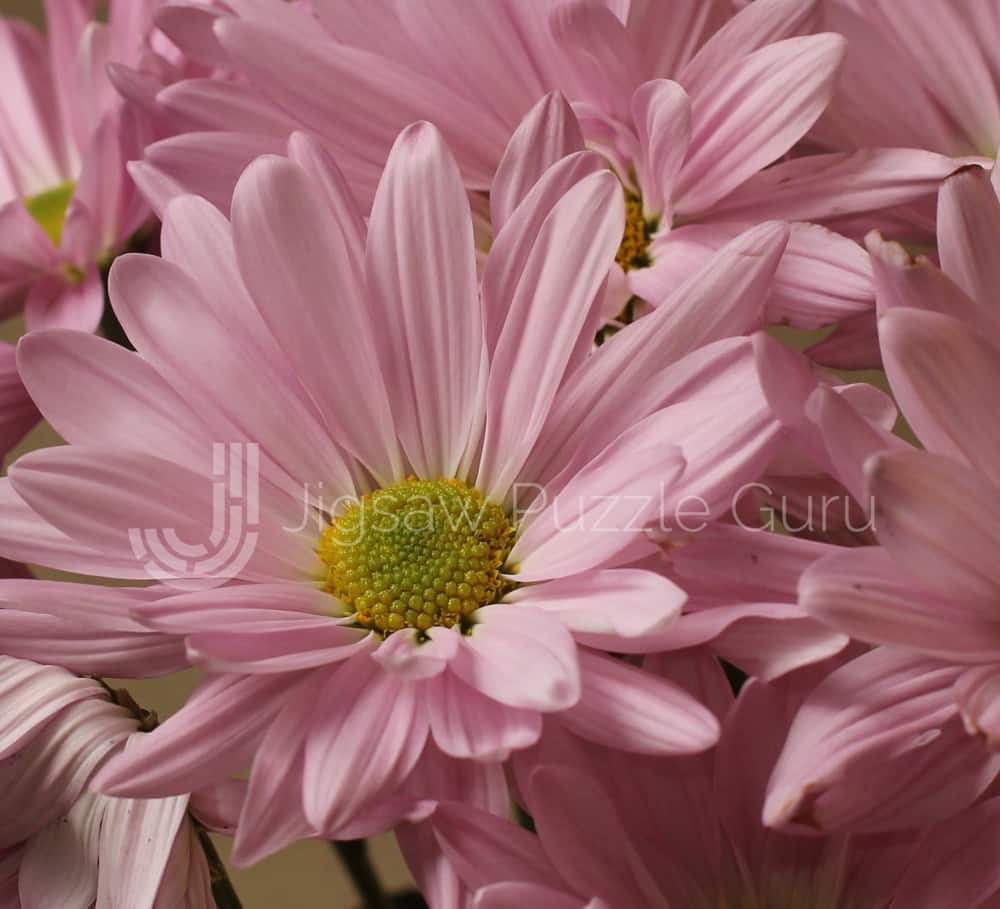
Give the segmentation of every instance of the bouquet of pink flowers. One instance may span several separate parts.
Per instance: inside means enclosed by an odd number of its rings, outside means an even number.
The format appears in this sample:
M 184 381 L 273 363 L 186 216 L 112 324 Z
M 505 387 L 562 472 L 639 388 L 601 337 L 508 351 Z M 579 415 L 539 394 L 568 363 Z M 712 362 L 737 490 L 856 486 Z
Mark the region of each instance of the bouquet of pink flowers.
M 230 862 L 247 867 L 306 838 L 332 842 L 368 909 L 427 904 L 432 909 L 1000 909 L 1000 407 L 1000 187 L 1000 0 L 45 0 L 43 26 L 0 18 L 0 304 L 15 323 L 0 351 L 0 575 L 0 909 L 246 909 L 213 844 L 231 836 Z M 358 841 L 392 830 L 420 893 L 388 894 Z M 143 700 L 127 682 L 191 670 L 197 681 L 178 710 Z M 66 445 L 20 444 L 42 418 Z

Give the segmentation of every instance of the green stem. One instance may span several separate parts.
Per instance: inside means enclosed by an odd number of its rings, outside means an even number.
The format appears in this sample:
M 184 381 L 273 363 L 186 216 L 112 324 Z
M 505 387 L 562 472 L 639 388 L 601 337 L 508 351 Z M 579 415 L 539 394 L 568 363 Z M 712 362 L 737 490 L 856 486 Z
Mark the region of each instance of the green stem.
M 229 878 L 224 864 L 215 847 L 207 830 L 199 824 L 196 827 L 200 843 L 208 863 L 213 897 L 218 909 L 244 909 Z
M 337 853 L 345 866 L 358 893 L 362 899 L 364 909 L 391 909 L 391 903 L 380 882 L 369 856 L 366 841 L 362 840 L 331 841 L 331 846 Z

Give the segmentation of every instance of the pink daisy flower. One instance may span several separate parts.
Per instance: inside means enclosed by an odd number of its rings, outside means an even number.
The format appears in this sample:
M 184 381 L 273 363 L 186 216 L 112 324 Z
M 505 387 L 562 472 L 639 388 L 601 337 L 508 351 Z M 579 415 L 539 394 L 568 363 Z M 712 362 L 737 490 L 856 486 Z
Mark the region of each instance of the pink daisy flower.
M 91 331 L 97 327 L 105 301 L 100 271 L 151 213 L 127 173 L 124 165 L 155 137 L 150 117 L 123 105 L 105 70 L 114 61 L 139 66 L 156 56 L 146 42 L 156 1 L 136 0 L 115 3 L 107 23 L 92 21 L 92 5 L 82 0 L 48 0 L 46 35 L 25 22 L 10 18 L 0 19 L 0 80 L 4 86 L 0 103 L 0 310 L 5 317 L 22 308 L 28 329 L 62 327 Z M 38 418 L 17 377 L 12 346 L 0 346 L 0 450 L 7 451 Z
M 770 685 L 751 679 L 734 702 L 716 661 L 692 656 L 673 664 L 672 671 L 718 711 L 723 729 L 718 747 L 708 754 L 683 757 L 634 757 L 614 751 L 552 742 L 539 750 L 538 763 L 521 775 L 521 790 L 538 835 L 496 817 L 455 804 L 441 805 L 432 821 L 449 862 L 463 879 L 469 898 L 448 905 L 495 909 L 532 905 L 566 909 L 763 906 L 854 907 L 866 909 L 945 909 L 958 905 L 971 909 L 995 905 L 1000 879 L 993 857 L 1000 843 L 1000 799 L 988 800 L 943 823 L 898 834 L 793 837 L 766 829 L 760 818 L 769 771 L 780 749 L 796 704 L 813 684 L 813 673 Z
M 132 172 L 155 203 L 184 190 L 205 195 L 227 210 L 231 187 L 247 162 L 262 151 L 278 151 L 292 128 L 304 128 L 322 139 L 339 159 L 363 208 L 369 206 L 383 161 L 399 128 L 420 117 L 439 125 L 457 155 L 467 187 L 478 196 L 482 212 L 502 221 L 504 200 L 494 198 L 494 178 L 512 132 L 543 96 L 556 89 L 566 95 L 580 120 L 547 133 L 547 143 L 563 143 L 564 154 L 585 144 L 598 150 L 621 181 L 627 225 L 616 261 L 627 272 L 618 302 L 621 310 L 631 293 L 654 306 L 717 249 L 752 224 L 771 219 L 813 221 L 866 212 L 930 195 L 953 166 L 943 155 L 894 149 L 824 156 L 768 167 L 783 158 L 816 122 L 832 95 L 845 44 L 839 34 L 809 34 L 820 21 L 818 0 L 758 0 L 734 16 L 729 1 L 662 3 L 545 2 L 480 5 L 453 0 L 429 4 L 367 4 L 362 14 L 351 1 L 334 0 L 298 10 L 232 2 L 232 13 L 175 7 L 159 19 L 161 27 L 186 51 L 219 68 L 237 71 L 247 84 L 242 87 L 206 79 L 177 83 L 159 96 L 184 134 L 153 145 Z M 769 319 L 812 328 L 872 309 L 868 259 L 858 246 L 817 226 L 796 225 L 776 283 Z
M 872 505 L 879 547 L 841 548 L 819 560 L 804 573 L 799 586 L 800 602 L 815 617 L 857 638 L 885 646 L 836 672 L 806 701 L 772 781 L 766 814 L 772 823 L 824 828 L 900 826 L 919 818 L 948 814 L 979 796 L 1000 770 L 996 698 L 1000 667 L 995 606 L 1000 587 L 995 548 L 1000 490 L 995 448 L 1000 426 L 984 396 L 1000 382 L 1000 323 L 994 301 L 998 279 L 991 242 L 1000 235 L 1000 206 L 986 170 L 970 166 L 949 179 L 942 190 L 939 209 L 941 271 L 924 258 L 913 261 L 902 248 L 873 235 L 868 242 L 875 258 L 880 311 L 879 333 L 888 376 L 904 414 L 927 450 L 915 450 L 828 397 L 813 402 L 814 421 L 845 483 Z
M 647 318 L 593 349 L 603 290 L 623 230 L 619 183 L 608 171 L 585 172 L 566 188 L 557 164 L 526 194 L 496 237 L 479 291 L 471 214 L 459 171 L 434 127 L 419 123 L 403 132 L 392 151 L 367 228 L 337 169 L 313 141 L 293 135 L 288 158 L 261 158 L 243 174 L 233 198 L 232 225 L 205 200 L 186 196 L 169 205 L 163 227 L 163 259 L 125 255 L 111 270 L 112 303 L 138 354 L 78 333 L 38 332 L 21 342 L 21 370 L 41 409 L 70 445 L 27 455 L 11 468 L 0 525 L 2 551 L 26 560 L 116 577 L 148 577 L 152 558 L 136 556 L 137 528 L 170 528 L 182 551 L 219 546 L 205 462 L 215 440 L 251 440 L 260 446 L 260 481 L 248 558 L 226 573 L 159 571 L 188 592 L 133 606 L 134 615 L 158 629 L 186 636 L 190 655 L 212 673 L 187 706 L 102 770 L 98 784 L 111 794 L 183 793 L 252 765 L 235 851 L 243 862 L 304 835 L 337 836 L 427 768 L 448 779 L 450 761 L 496 762 L 536 741 L 546 714 L 578 734 L 639 752 L 692 752 L 711 746 L 717 731 L 715 717 L 683 690 L 601 652 L 640 651 L 680 614 L 684 592 L 636 561 L 656 551 L 643 528 L 671 514 L 683 496 L 699 495 L 713 515 L 725 511 L 734 490 L 764 466 L 780 436 L 760 390 L 747 338 L 715 340 L 711 323 L 685 327 L 685 306 Z M 788 234 L 783 224 L 759 226 L 721 253 L 708 288 L 726 306 L 761 305 Z M 703 292 L 690 285 L 677 290 L 692 305 Z
M 110 701 L 102 685 L 58 668 L 2 656 L 0 660 L 0 902 L 7 909 L 58 907 L 62 909 L 160 909 L 167 906 L 215 909 L 208 866 L 195 829 L 187 816 L 188 798 L 185 794 L 161 800 L 135 800 L 111 798 L 88 791 L 89 781 L 110 756 L 130 748 L 142 738 L 137 720 L 125 709 Z

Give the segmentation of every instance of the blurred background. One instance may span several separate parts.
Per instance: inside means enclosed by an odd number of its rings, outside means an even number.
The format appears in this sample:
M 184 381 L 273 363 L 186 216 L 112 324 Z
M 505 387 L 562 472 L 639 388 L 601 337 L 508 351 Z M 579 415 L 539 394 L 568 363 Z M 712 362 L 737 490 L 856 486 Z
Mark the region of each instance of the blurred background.
M 343 865 L 328 844 L 317 840 L 300 843 L 250 869 L 229 869 L 231 878 L 245 909 L 354 909 L 362 904 Z M 111 681 L 117 687 L 127 687 L 138 703 L 147 709 L 156 711 L 161 720 L 176 710 L 197 682 L 197 673 L 192 671 L 181 675 L 162 679 L 139 681 Z M 391 834 L 372 840 L 370 852 L 376 869 L 387 889 L 395 891 L 412 886 L 412 880 Z M 42 0 L 0 0 L 0 14 L 18 16 L 43 26 Z M 45 424 L 32 432 L 4 464 L 4 468 L 21 454 L 32 449 L 61 443 L 61 439 Z M 0 325 L 0 340 L 15 341 L 24 329 L 19 319 Z M 228 855 L 228 839 L 215 836 L 216 845 L 224 860 Z M 50 572 L 36 572 L 54 577 Z

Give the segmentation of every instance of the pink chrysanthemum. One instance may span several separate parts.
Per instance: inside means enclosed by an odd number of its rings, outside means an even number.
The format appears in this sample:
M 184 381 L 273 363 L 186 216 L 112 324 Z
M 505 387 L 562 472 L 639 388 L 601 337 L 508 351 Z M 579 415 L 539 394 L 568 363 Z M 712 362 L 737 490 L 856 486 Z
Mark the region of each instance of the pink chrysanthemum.
M 661 305 L 672 287 L 696 270 L 710 254 L 750 225 L 769 219 L 818 222 L 930 196 L 953 165 L 940 154 L 892 148 L 781 162 L 827 107 L 844 51 L 844 39 L 833 33 L 813 34 L 821 20 L 819 0 L 757 0 L 735 15 L 729 1 L 608 3 L 561 0 L 480 4 L 459 1 L 366 4 L 362 16 L 352 1 L 326 0 L 310 10 L 237 3 L 223 9 L 172 8 L 159 19 L 161 27 L 187 52 L 222 70 L 239 72 L 245 85 L 201 79 L 177 83 L 158 98 L 182 134 L 153 145 L 132 171 L 153 200 L 160 203 L 179 191 L 198 192 L 227 210 L 232 184 L 253 155 L 280 149 L 291 129 L 304 128 L 322 139 L 342 164 L 363 207 L 368 206 L 389 147 L 402 126 L 418 117 L 438 124 L 454 150 L 467 185 L 494 219 L 505 212 L 492 187 L 508 140 L 523 118 L 549 91 L 563 92 L 580 120 L 534 140 L 539 151 L 561 142 L 564 154 L 586 144 L 600 152 L 621 181 L 627 218 L 617 263 L 626 270 L 619 310 L 632 292 L 650 305 Z M 856 244 L 814 225 L 798 224 L 778 274 L 768 320 L 812 328 L 871 310 L 872 298 L 868 260 Z
M 162 909 L 179 906 L 189 909 L 215 909 L 209 870 L 194 827 L 187 818 L 188 795 L 154 800 L 115 799 L 88 791 L 89 782 L 103 763 L 141 739 L 136 718 L 110 700 L 98 682 L 75 677 L 63 669 L 5 657 L 0 657 L 0 904 L 6 909 Z
M 180 793 L 253 764 L 235 850 L 244 862 L 303 835 L 337 835 L 409 781 L 422 756 L 448 778 L 447 760 L 497 761 L 537 740 L 546 713 L 578 734 L 640 752 L 689 752 L 710 747 L 718 730 L 713 716 L 681 689 L 600 652 L 639 652 L 677 617 L 685 596 L 677 586 L 634 563 L 655 550 L 643 530 L 695 494 L 713 515 L 725 510 L 736 487 L 762 470 L 779 436 L 757 382 L 749 339 L 711 341 L 713 326 L 655 313 L 594 350 L 605 281 L 623 231 L 618 181 L 608 172 L 588 173 L 559 195 L 544 181 L 526 193 L 493 243 L 479 291 L 470 209 L 457 167 L 433 126 L 418 123 L 399 136 L 366 226 L 340 174 L 316 144 L 296 134 L 286 159 L 271 157 L 254 162 L 236 187 L 231 224 L 206 201 L 189 196 L 171 203 L 163 225 L 163 259 L 132 255 L 118 259 L 111 273 L 112 303 L 138 354 L 79 333 L 38 332 L 21 342 L 21 369 L 41 409 L 71 445 L 27 455 L 11 468 L 0 525 L 4 552 L 27 560 L 117 577 L 147 576 L 152 556 L 136 557 L 139 528 L 163 528 L 197 568 L 179 580 L 196 589 L 134 606 L 133 614 L 157 628 L 186 636 L 190 655 L 212 673 L 184 708 L 101 772 L 104 791 L 132 795 Z M 260 491 L 236 541 L 214 524 L 205 463 L 214 441 L 249 440 L 260 445 Z M 724 250 L 708 284 L 724 300 L 746 293 L 759 306 L 788 234 L 783 225 L 764 225 Z M 247 558 L 222 575 L 197 570 L 198 542 L 212 554 L 251 538 Z M 673 325 L 692 354 L 672 362 L 668 340 Z
M 1000 676 L 1000 649 L 995 608 L 1000 589 L 996 550 L 1000 489 L 996 455 L 1000 426 L 988 397 L 1000 382 L 1000 321 L 994 300 L 999 276 L 992 244 L 1000 235 L 1000 206 L 986 170 L 970 166 L 949 179 L 941 192 L 939 250 L 943 272 L 923 258 L 914 260 L 899 246 L 871 236 L 880 311 L 879 334 L 888 377 L 904 414 L 927 450 L 917 450 L 885 432 L 826 391 L 812 394 L 806 424 L 829 454 L 831 469 L 871 510 L 879 545 L 836 549 L 805 571 L 799 586 L 800 602 L 812 615 L 862 640 L 885 645 L 836 672 L 805 703 L 771 785 L 767 814 L 771 823 L 828 829 L 895 827 L 952 812 L 979 796 L 1000 770 L 996 690 Z
M 766 829 L 760 819 L 768 775 L 783 742 L 794 707 L 814 683 L 812 673 L 770 685 L 752 679 L 734 702 L 717 662 L 691 656 L 671 663 L 672 675 L 718 711 L 723 728 L 718 748 L 704 755 L 669 758 L 640 757 L 558 741 L 543 743 L 534 766 L 519 775 L 520 789 L 538 834 L 532 834 L 502 819 L 455 804 L 441 806 L 431 820 L 447 857 L 473 897 L 447 905 L 494 909 L 525 906 L 559 909 L 627 909 L 766 907 L 825 909 L 939 909 L 994 906 L 1000 883 L 992 857 L 1000 844 L 1000 799 L 987 800 L 944 823 L 900 834 L 794 837 Z
M 47 35 L 16 19 L 0 19 L 0 246 L 0 313 L 10 315 L 22 305 L 28 329 L 65 327 L 90 331 L 99 325 L 104 299 L 100 270 L 149 216 L 149 208 L 126 173 L 126 162 L 140 155 L 144 146 L 155 138 L 151 116 L 124 105 L 106 71 L 113 63 L 149 68 L 157 57 L 147 39 L 153 12 L 161 0 L 129 0 L 113 3 L 108 23 L 93 21 L 93 4 L 80 0 L 46 0 Z M 38 417 L 18 381 L 12 346 L 0 346 L 0 451 L 6 452 Z

